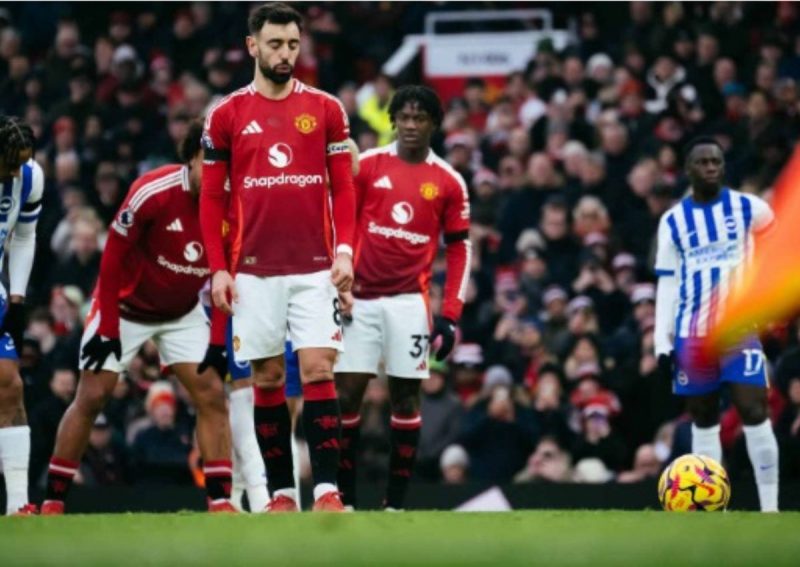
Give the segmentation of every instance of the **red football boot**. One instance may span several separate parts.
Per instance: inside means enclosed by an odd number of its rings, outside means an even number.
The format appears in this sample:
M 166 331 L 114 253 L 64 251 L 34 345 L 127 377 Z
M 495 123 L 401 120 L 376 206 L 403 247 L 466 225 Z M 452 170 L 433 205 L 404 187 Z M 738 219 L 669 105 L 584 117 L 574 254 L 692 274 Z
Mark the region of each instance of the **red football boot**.
M 208 503 L 208 513 L 238 513 L 238 511 L 230 501 L 226 499 L 214 502 L 210 500 Z
M 297 505 L 295 500 L 285 495 L 277 495 L 268 503 L 265 509 L 266 513 L 273 513 L 296 512 L 298 511 Z
M 21 507 L 15 512 L 10 515 L 12 516 L 32 516 L 38 514 L 38 509 L 36 505 L 30 503 Z
M 47 500 L 42 503 L 40 511 L 40 515 L 63 515 L 65 507 L 64 506 L 64 502 L 56 500 Z
M 346 512 L 345 508 L 341 500 L 341 493 L 334 491 L 326 493 L 314 502 L 313 511 L 318 512 Z

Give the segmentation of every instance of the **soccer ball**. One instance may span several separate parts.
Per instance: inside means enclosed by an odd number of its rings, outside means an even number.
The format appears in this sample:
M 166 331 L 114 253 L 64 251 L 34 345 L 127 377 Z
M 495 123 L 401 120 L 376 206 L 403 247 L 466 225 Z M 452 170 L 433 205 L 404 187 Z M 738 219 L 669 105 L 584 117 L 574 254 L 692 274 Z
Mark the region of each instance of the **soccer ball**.
M 731 491 L 731 485 L 726 471 L 719 463 L 710 457 L 694 454 L 687 454 L 677 458 L 665 469 L 660 478 L 658 486 L 658 492 L 660 503 L 665 511 L 713 511 L 726 508 L 729 502 Z

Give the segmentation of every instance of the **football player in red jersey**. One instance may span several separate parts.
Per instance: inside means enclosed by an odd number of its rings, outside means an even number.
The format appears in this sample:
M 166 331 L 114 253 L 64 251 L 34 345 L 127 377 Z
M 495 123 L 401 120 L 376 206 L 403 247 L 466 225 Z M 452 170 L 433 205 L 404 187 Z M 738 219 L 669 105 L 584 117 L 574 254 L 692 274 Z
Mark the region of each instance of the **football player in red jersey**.
M 344 329 L 345 349 L 335 367 L 337 385 L 342 409 L 342 451 L 338 481 L 346 505 L 355 506 L 355 466 L 359 434 L 360 406 L 369 379 L 375 376 L 382 361 L 388 374 L 391 403 L 391 440 L 390 473 L 384 506 L 388 509 L 403 509 L 408 483 L 413 469 L 421 424 L 420 407 L 420 380 L 429 377 L 427 362 L 430 344 L 436 349 L 436 359 L 443 360 L 454 346 L 456 324 L 461 314 L 470 272 L 469 199 L 465 182 L 453 168 L 430 149 L 430 138 L 441 123 L 443 114 L 439 98 L 430 88 L 412 85 L 399 88 L 390 104 L 390 117 L 397 130 L 397 142 L 361 154 L 359 174 L 355 178 L 357 197 L 357 220 L 355 258 L 354 304 L 350 310 L 351 298 L 344 300 L 346 311 L 351 311 L 351 321 Z M 446 246 L 446 279 L 442 312 L 432 323 L 428 305 L 432 263 L 437 254 L 441 235 Z
M 251 361 L 255 385 L 255 421 L 260 447 L 265 460 L 271 497 L 268 511 L 296 511 L 297 500 L 292 471 L 291 424 L 284 391 L 284 347 L 287 325 L 293 348 L 298 352 L 304 402 L 303 418 L 314 480 L 314 510 L 339 511 L 343 509 L 336 484 L 340 437 L 340 413 L 333 377 L 333 363 L 343 344 L 337 291 L 349 291 L 353 279 L 352 245 L 355 217 L 355 200 L 348 143 L 349 127 L 343 105 L 331 95 L 305 85 L 292 77 L 300 46 L 301 15 L 287 4 L 271 3 L 255 8 L 248 19 L 247 49 L 254 60 L 254 81 L 221 100 L 207 115 L 204 137 L 205 156 L 201 200 L 202 227 L 212 273 L 212 296 L 215 306 L 233 315 L 233 348 L 236 361 Z M 232 208 L 241 209 L 239 258 L 236 266 L 227 265 L 221 228 Z
M 166 165 L 144 175 L 134 182 L 112 225 L 102 259 L 97 288 L 82 340 L 81 364 L 83 369 L 76 397 L 61 420 L 49 469 L 46 494 L 41 513 L 47 515 L 64 513 L 64 501 L 86 446 L 92 425 L 114 390 L 119 375 L 147 340 L 155 340 L 163 366 L 169 366 L 189 392 L 197 409 L 197 435 L 203 459 L 209 510 L 219 512 L 235 512 L 229 500 L 231 481 L 231 440 L 221 376 L 226 374 L 225 361 L 210 357 L 208 320 L 199 301 L 199 293 L 210 274 L 201 238 L 198 202 L 203 155 L 201 144 L 202 124 L 196 123 L 191 126 L 181 149 L 184 165 Z

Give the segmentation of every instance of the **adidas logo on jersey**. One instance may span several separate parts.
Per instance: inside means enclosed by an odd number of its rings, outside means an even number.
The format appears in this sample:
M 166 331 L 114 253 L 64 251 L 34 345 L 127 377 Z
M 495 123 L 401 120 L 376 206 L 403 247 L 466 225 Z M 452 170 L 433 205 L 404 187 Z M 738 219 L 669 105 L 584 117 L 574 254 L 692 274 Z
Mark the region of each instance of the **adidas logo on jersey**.
M 393 188 L 392 184 L 388 176 L 386 175 L 377 180 L 373 185 L 375 188 L 388 189 L 389 190 Z
M 183 231 L 183 227 L 181 222 L 179 218 L 175 218 L 167 227 L 168 232 L 169 231 L 176 232 L 181 232 Z
M 243 135 L 254 134 L 262 133 L 263 131 L 256 121 L 252 120 L 241 132 Z

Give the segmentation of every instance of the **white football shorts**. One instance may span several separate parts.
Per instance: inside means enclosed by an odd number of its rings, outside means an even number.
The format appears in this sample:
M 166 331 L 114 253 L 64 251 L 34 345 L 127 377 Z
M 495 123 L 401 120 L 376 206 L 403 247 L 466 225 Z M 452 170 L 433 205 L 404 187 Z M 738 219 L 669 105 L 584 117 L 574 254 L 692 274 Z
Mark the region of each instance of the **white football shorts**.
M 356 299 L 352 312 L 353 320 L 344 326 L 344 353 L 340 355 L 334 370 L 338 373 L 361 373 L 376 374 L 382 361 L 387 375 L 400 378 L 424 379 L 429 377 L 428 363 L 430 330 L 430 318 L 428 306 L 422 293 L 413 293 L 370 299 Z
M 237 274 L 235 281 L 239 299 L 234 305 L 233 330 L 233 346 L 234 356 L 237 361 L 249 361 L 277 356 L 284 354 L 287 331 L 294 351 L 305 348 L 332 348 L 338 351 L 343 349 L 341 321 L 337 291 L 330 279 L 330 269 L 318 272 L 304 274 L 262 277 L 248 274 Z
M 107 357 L 102 369 L 119 373 L 126 369 L 143 344 L 150 339 L 154 341 L 158 349 L 161 364 L 167 366 L 178 363 L 198 363 L 203 360 L 209 343 L 210 333 L 209 321 L 200 302 L 187 314 L 175 320 L 155 323 L 141 323 L 120 318 L 120 336 L 122 359 L 118 361 L 113 354 Z M 100 312 L 94 301 L 81 341 L 81 353 L 84 346 L 96 333 L 100 320 Z M 84 359 L 81 359 L 81 368 L 83 368 Z

